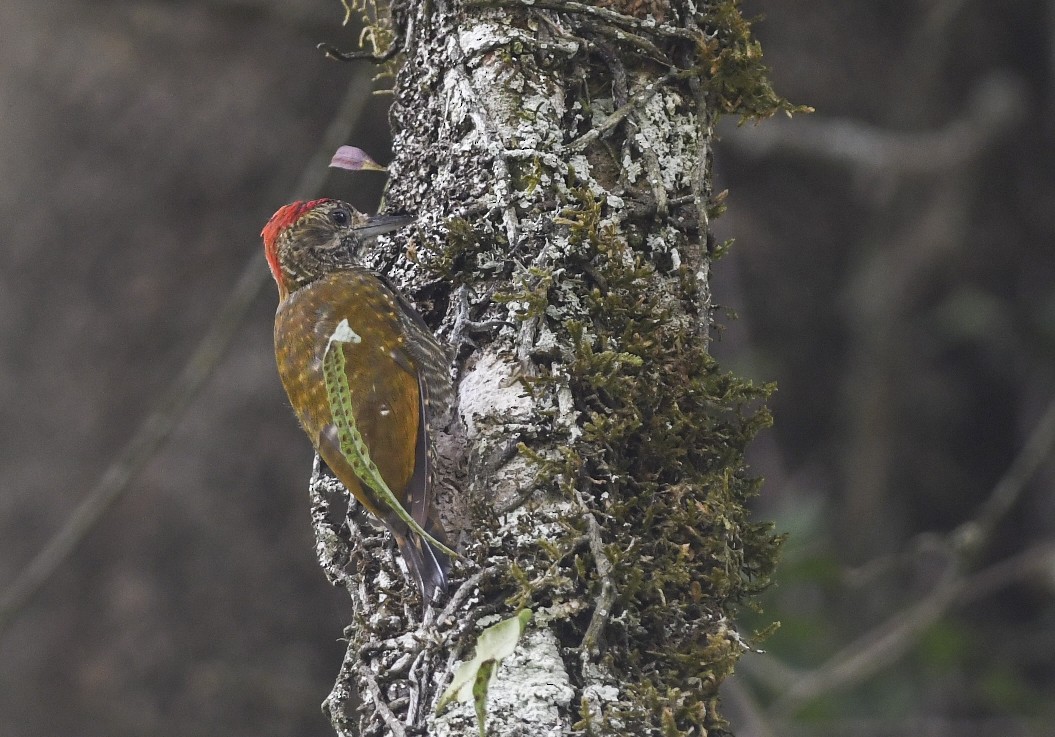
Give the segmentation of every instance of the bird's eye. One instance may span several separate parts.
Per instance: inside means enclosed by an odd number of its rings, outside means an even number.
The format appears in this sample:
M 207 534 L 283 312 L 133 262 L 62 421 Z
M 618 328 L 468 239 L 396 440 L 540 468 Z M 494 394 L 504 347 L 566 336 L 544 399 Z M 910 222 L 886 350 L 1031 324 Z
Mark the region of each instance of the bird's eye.
M 330 217 L 333 223 L 338 226 L 343 227 L 348 225 L 350 221 L 350 214 L 343 208 L 338 208 L 330 213 Z

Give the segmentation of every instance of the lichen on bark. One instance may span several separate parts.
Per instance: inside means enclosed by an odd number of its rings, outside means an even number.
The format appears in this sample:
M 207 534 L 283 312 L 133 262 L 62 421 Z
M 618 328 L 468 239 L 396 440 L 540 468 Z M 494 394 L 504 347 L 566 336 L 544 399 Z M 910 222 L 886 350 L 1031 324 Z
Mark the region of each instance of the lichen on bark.
M 386 207 L 416 215 L 414 236 L 384 241 L 370 259 L 404 288 L 457 353 L 459 415 L 438 437 L 438 490 L 445 520 L 466 560 L 456 568 L 449 599 L 423 613 L 389 543 L 342 502 L 322 472 L 312 478 L 320 558 L 333 581 L 348 588 L 356 607 L 345 664 L 326 708 L 342 734 L 474 734 L 475 724 L 457 709 L 434 717 L 434 704 L 456 661 L 469 658 L 480 618 L 528 607 L 537 612 L 519 652 L 500 667 L 491 734 L 718 734 L 726 728 L 717 708 L 718 688 L 746 646 L 734 625 L 735 610 L 768 582 L 779 542 L 768 525 L 751 521 L 745 505 L 759 486 L 743 462 L 746 444 L 770 420 L 763 403 L 769 391 L 722 371 L 708 352 L 712 315 L 708 275 L 715 252 L 709 225 L 722 206 L 711 190 L 710 163 L 714 124 L 720 112 L 760 118 L 792 107 L 772 93 L 748 26 L 733 0 L 708 3 L 620 0 L 588 5 L 569 0 L 401 1 L 392 9 L 394 43 L 401 52 L 391 116 L 395 137 Z M 352 714 L 347 695 L 357 689 L 364 705 Z M 515 707 L 501 708 L 504 686 Z

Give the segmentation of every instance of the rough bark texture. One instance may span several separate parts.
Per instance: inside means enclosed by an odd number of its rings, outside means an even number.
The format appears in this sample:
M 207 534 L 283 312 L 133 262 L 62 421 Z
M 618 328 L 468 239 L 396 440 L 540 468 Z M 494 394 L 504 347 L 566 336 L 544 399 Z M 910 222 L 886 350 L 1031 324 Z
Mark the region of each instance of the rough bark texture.
M 374 255 L 376 265 L 402 285 L 458 356 L 459 412 L 437 443 L 439 493 L 447 524 L 466 559 L 456 568 L 449 598 L 424 613 L 390 543 L 344 503 L 335 482 L 316 472 L 312 484 L 320 559 L 334 583 L 347 587 L 355 606 L 344 667 L 326 706 L 338 733 L 470 735 L 478 730 L 472 706 L 460 704 L 435 717 L 435 704 L 456 662 L 469 658 L 480 628 L 525 606 L 536 613 L 515 654 L 500 665 L 488 699 L 488 732 L 497 735 L 721 733 L 716 691 L 745 646 L 730 620 L 736 605 L 766 583 L 777 543 L 767 526 L 749 523 L 743 504 L 758 486 L 743 467 L 743 446 L 769 418 L 760 405 L 766 391 L 721 372 L 706 351 L 711 324 L 709 219 L 720 209 L 709 188 L 713 123 L 721 111 L 764 116 L 783 106 L 765 81 L 757 50 L 735 4 L 614 2 L 595 7 L 564 0 L 497 3 L 440 1 L 393 7 L 395 42 L 406 54 L 398 72 L 392 114 L 396 144 L 386 208 L 418 217 L 414 237 L 384 242 Z M 353 712 L 349 695 L 358 691 L 363 704 Z

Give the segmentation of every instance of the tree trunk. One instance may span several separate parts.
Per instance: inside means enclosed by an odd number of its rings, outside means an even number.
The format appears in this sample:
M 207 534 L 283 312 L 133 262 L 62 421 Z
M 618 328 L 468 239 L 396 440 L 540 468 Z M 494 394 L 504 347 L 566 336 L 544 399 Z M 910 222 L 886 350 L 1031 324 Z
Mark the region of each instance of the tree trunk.
M 744 468 L 743 447 L 769 419 L 762 403 L 767 391 L 724 373 L 707 354 L 712 309 L 707 274 L 716 253 L 708 223 L 721 206 L 711 194 L 711 145 L 715 120 L 722 111 L 761 117 L 788 106 L 771 92 L 747 25 L 732 0 L 697 7 L 687 1 L 612 0 L 596 7 L 568 0 L 410 0 L 393 8 L 392 28 L 373 28 L 382 47 L 390 30 L 402 53 L 391 116 L 396 138 L 386 210 L 416 215 L 416 233 L 380 244 L 371 262 L 404 288 L 455 354 L 459 409 L 446 431 L 436 433 L 438 496 L 448 531 L 462 553 L 446 600 L 424 611 L 389 539 L 346 505 L 338 483 L 315 470 L 312 489 L 320 558 L 332 581 L 346 587 L 355 605 L 345 662 L 326 709 L 340 735 L 477 735 L 473 704 L 456 704 L 436 717 L 436 704 L 457 662 L 470 659 L 480 629 L 527 607 L 535 613 L 514 654 L 498 664 L 486 701 L 487 731 L 494 735 L 561 735 L 573 732 L 621 735 L 722 733 L 725 724 L 717 712 L 717 690 L 746 646 L 731 621 L 736 606 L 766 584 L 779 544 L 767 525 L 751 523 L 743 505 L 759 485 Z

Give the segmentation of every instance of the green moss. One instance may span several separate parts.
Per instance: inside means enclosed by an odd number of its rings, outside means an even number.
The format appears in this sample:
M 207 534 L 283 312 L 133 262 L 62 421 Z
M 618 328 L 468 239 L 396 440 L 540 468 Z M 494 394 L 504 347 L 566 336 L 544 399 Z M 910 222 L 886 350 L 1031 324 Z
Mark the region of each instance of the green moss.
M 512 182 L 517 191 L 527 195 L 531 194 L 539 185 L 545 173 L 541 160 L 538 156 L 527 159 L 518 159 L 512 162 L 510 166 Z
M 551 270 L 532 267 L 521 272 L 515 277 L 511 290 L 495 292 L 492 298 L 495 302 L 506 304 L 515 302 L 519 304 L 515 314 L 516 319 L 525 320 L 542 317 L 545 313 L 550 303 L 550 290 L 554 281 L 554 276 Z
M 388 5 L 377 0 L 340 0 L 345 12 L 342 25 L 348 25 L 353 13 L 359 17 L 363 26 L 359 40 L 360 50 L 369 52 L 374 58 L 382 58 L 387 56 L 396 40 L 396 33 L 394 29 Z M 382 64 L 377 78 L 396 76 L 397 64 L 392 58 Z
M 768 525 L 750 521 L 746 505 L 761 485 L 745 466 L 744 453 L 749 441 L 772 421 L 765 404 L 773 385 L 757 385 L 722 370 L 708 352 L 704 333 L 686 327 L 686 316 L 693 312 L 698 284 L 686 271 L 664 274 L 601 223 L 599 204 L 587 193 L 579 193 L 577 204 L 562 211 L 558 222 L 569 231 L 571 260 L 582 259 L 584 268 L 535 275 L 534 293 L 516 292 L 518 301 L 533 295 L 533 314 L 546 320 L 571 349 L 564 358 L 582 430 L 572 463 L 546 466 L 558 481 L 558 493 L 578 493 L 593 500 L 618 594 L 616 615 L 608 625 L 607 635 L 629 646 L 613 650 L 608 664 L 631 694 L 631 703 L 606 715 L 624 726 L 612 732 L 673 735 L 721 732 L 724 726 L 714 707 L 718 686 L 730 673 L 743 648 L 734 634 L 715 624 L 733 616 L 737 608 L 769 583 L 781 540 Z M 585 549 L 568 554 L 587 529 L 580 514 L 566 518 L 567 538 L 542 545 L 553 573 L 592 588 L 599 586 L 596 563 Z M 586 715 L 578 727 L 606 731 Z M 522 589 L 525 604 L 533 595 Z M 554 315 L 576 315 L 558 321 Z
M 811 112 L 811 108 L 791 103 L 776 93 L 769 78 L 769 70 L 762 62 L 762 48 L 751 32 L 751 23 L 743 17 L 740 7 L 740 0 L 723 0 L 706 6 L 706 38 L 701 44 L 701 63 L 707 65 L 705 79 L 713 103 L 719 112 L 741 115 L 741 123 L 748 119 L 761 120 L 778 112 L 793 113 Z
M 436 278 L 447 280 L 456 284 L 462 275 L 466 273 L 466 266 L 471 257 L 479 252 L 482 240 L 480 234 L 474 232 L 472 225 L 465 218 L 455 217 L 447 220 L 447 239 L 444 247 L 428 265 L 429 269 Z
M 481 224 L 474 224 L 462 217 L 451 217 L 446 222 L 446 240 L 438 250 L 410 254 L 410 258 L 417 263 L 432 280 L 445 282 L 451 287 L 483 281 L 489 278 L 505 278 L 513 267 L 499 255 L 506 249 L 505 239 L 499 234 L 487 231 Z
M 599 526 L 617 600 L 604 634 L 608 642 L 620 642 L 603 657 L 627 698 L 598 716 L 583 703 L 576 729 L 615 734 L 680 735 L 721 734 L 726 726 L 717 711 L 717 690 L 744 650 L 729 621 L 769 582 L 782 540 L 768 524 L 751 521 L 747 505 L 761 485 L 744 463 L 747 444 L 772 421 L 765 403 L 774 387 L 754 384 L 723 370 L 707 352 L 711 315 L 700 313 L 700 285 L 691 268 L 674 269 L 669 257 L 661 269 L 645 235 L 657 226 L 649 215 L 633 223 L 607 221 L 608 207 L 569 166 L 563 173 L 547 170 L 536 157 L 518 160 L 511 169 L 516 190 L 537 196 L 545 180 L 563 182 L 562 208 L 552 219 L 559 248 L 554 262 L 513 271 L 508 285 L 493 295 L 494 302 L 517 304 L 516 317 L 544 324 L 564 348 L 559 360 L 561 376 L 549 376 L 544 365 L 530 383 L 540 393 L 568 377 L 581 434 L 573 444 L 555 445 L 552 438 L 538 438 L 542 453 L 523 443 L 519 450 L 537 469 L 535 488 L 569 500 L 571 512 L 558 523 L 564 533 L 542 540 L 513 565 L 505 585 L 510 606 L 542 608 L 598 595 L 602 583 L 587 538 L 589 528 L 578 501 L 585 498 Z M 700 44 L 696 63 L 708 67 L 701 76 L 711 109 L 757 119 L 796 108 L 772 92 L 758 46 L 733 0 L 705 6 L 707 41 Z M 452 279 L 489 261 L 511 260 L 465 221 L 451 221 L 447 247 L 438 261 Z M 559 634 L 570 649 L 579 646 L 590 620 L 587 611 L 564 622 Z M 707 217 L 718 217 L 724 209 L 724 192 L 709 202 Z M 715 247 L 709 258 L 721 256 L 730 243 Z M 688 241 L 666 245 L 689 252 Z

